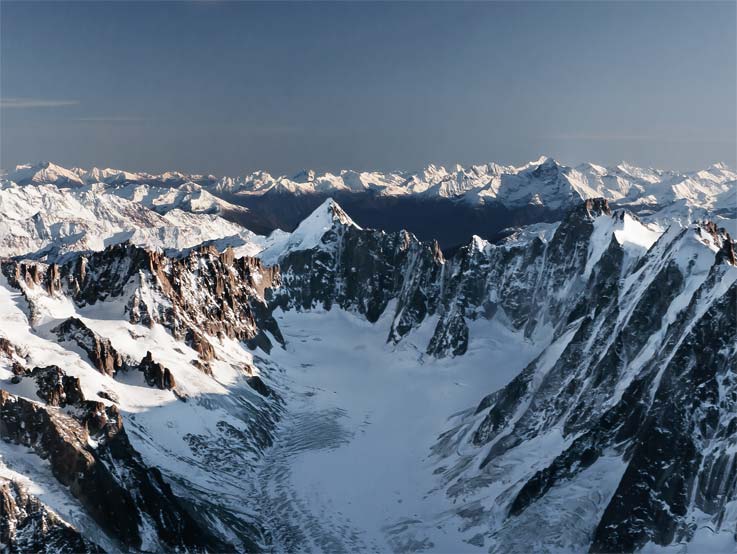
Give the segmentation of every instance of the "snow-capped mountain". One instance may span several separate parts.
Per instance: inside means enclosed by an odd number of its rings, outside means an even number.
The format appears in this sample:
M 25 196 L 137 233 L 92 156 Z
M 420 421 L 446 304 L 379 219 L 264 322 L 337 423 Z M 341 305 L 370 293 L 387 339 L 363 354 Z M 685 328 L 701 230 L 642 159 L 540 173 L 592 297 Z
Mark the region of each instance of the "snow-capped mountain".
M 453 168 L 431 165 L 418 172 L 361 172 L 343 170 L 336 174 L 305 170 L 292 177 L 274 177 L 262 170 L 243 177 L 217 177 L 170 172 L 157 175 L 112 169 L 67 169 L 49 162 L 22 165 L 5 174 L 5 179 L 19 184 L 54 184 L 58 186 L 75 186 L 98 183 L 110 185 L 137 184 L 169 188 L 190 184 L 197 184 L 215 193 L 254 195 L 285 193 L 299 195 L 373 192 L 383 196 L 420 196 L 430 198 L 453 198 L 475 204 L 497 202 L 509 208 L 516 208 L 532 205 L 544 205 L 553 209 L 570 206 L 586 198 L 603 197 L 611 201 L 622 201 L 663 206 L 678 200 L 685 200 L 695 206 L 711 208 L 718 194 L 733 189 L 737 174 L 720 162 L 704 170 L 683 173 L 634 167 L 624 162 L 609 168 L 589 163 L 573 167 L 566 166 L 551 158 L 544 157 L 518 167 L 493 163 L 464 167 L 457 165 Z
M 417 174 L 342 173 L 328 178 L 308 171 L 292 179 L 273 179 L 262 172 L 250 180 L 100 171 L 20 168 L 6 176 L 0 192 L 0 437 L 1 541 L 13 551 L 352 551 L 531 552 L 735 551 L 737 544 L 737 460 L 735 442 L 737 263 L 734 243 L 726 231 L 702 218 L 729 215 L 734 173 L 721 166 L 689 175 L 619 166 L 611 170 L 589 164 L 572 169 L 543 158 L 522 167 L 429 168 Z M 406 230 L 368 228 L 341 200 L 374 198 L 461 207 L 460 215 L 492 203 L 509 215 L 529 210 L 536 224 L 505 231 L 497 242 L 470 235 L 451 252 Z M 317 206 L 291 230 L 256 236 L 230 216 L 270 218 L 243 199 Z
M 126 186 L 112 193 L 104 185 L 92 185 L 81 185 L 73 189 L 61 188 L 54 185 L 21 186 L 13 185 L 0 188 L 0 256 L 41 256 L 55 259 L 71 252 L 103 250 L 108 245 L 129 241 L 135 244 L 160 249 L 179 249 L 192 247 L 207 241 L 221 239 L 247 253 L 260 251 L 259 241 L 263 239 L 234 222 L 223 219 L 211 208 L 222 206 L 221 200 L 209 201 L 207 192 L 187 188 L 169 189 L 154 198 L 148 185 Z M 232 213 L 244 209 L 233 207 Z
M 58 186 L 76 186 L 95 183 L 116 184 L 136 183 L 153 185 L 174 186 L 189 182 L 215 182 L 215 176 L 189 175 L 177 171 L 154 175 L 144 172 L 133 172 L 109 168 L 103 169 L 95 167 L 89 170 L 78 168 L 65 168 L 46 160 L 45 162 L 24 164 L 16 166 L 14 170 L 6 172 L 4 178 L 19 185 L 32 184 L 54 184 Z
M 493 163 L 453 168 L 431 165 L 418 172 L 358 172 L 350 170 L 320 174 L 308 169 L 292 177 L 274 177 L 262 170 L 240 177 L 217 177 L 169 172 L 159 175 L 110 169 L 66 169 L 51 163 L 19 166 L 2 178 L 5 185 L 52 185 L 72 189 L 102 183 L 108 193 L 141 203 L 162 213 L 178 207 L 186 211 L 213 213 L 240 224 L 260 234 L 268 234 L 277 229 L 291 231 L 328 197 L 335 198 L 364 226 L 397 231 L 406 228 L 424 240 L 437 240 L 444 248 L 460 245 L 473 233 L 494 241 L 509 233 L 507 229 L 537 223 L 552 223 L 560 220 L 564 212 L 584 199 L 602 197 L 617 206 L 626 207 L 644 217 L 664 222 L 663 228 L 676 219 L 685 223 L 709 214 L 734 231 L 737 207 L 734 203 L 737 174 L 721 163 L 700 171 L 680 172 L 638 168 L 625 163 L 609 168 L 589 163 L 568 167 L 546 156 L 518 167 Z

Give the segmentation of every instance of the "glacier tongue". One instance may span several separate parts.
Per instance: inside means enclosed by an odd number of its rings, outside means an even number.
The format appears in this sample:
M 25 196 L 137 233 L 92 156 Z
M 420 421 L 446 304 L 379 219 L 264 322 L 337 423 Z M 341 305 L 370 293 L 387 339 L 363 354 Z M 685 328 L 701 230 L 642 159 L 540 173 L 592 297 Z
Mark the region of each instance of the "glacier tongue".
M 384 341 L 392 320 L 385 316 L 372 325 L 355 315 L 334 307 L 331 311 L 281 312 L 276 317 L 287 341 L 287 350 L 274 350 L 269 357 L 290 375 L 286 416 L 280 425 L 277 446 L 266 454 L 256 483 L 259 494 L 265 499 L 265 519 L 280 518 L 275 537 L 277 550 L 291 551 L 312 548 L 319 551 L 350 552 L 361 550 L 398 551 L 432 547 L 434 551 L 454 551 L 472 546 L 465 544 L 476 533 L 456 527 L 462 521 L 447 513 L 447 499 L 437 485 L 430 449 L 447 416 L 475 402 L 479 388 L 500 387 L 538 353 L 540 347 L 496 321 L 479 321 L 472 325 L 474 338 L 465 357 L 439 360 L 422 355 L 422 343 L 432 331 L 432 321 L 425 322 L 410 339 L 396 347 Z

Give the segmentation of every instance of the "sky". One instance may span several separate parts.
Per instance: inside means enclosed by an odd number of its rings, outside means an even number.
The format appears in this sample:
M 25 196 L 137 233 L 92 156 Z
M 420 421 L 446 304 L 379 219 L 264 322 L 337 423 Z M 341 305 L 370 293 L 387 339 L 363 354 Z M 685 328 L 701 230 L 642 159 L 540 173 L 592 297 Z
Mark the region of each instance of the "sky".
M 21 163 L 49 160 L 67 166 L 240 175 L 259 169 L 286 176 L 303 169 L 412 170 L 433 164 L 522 163 L 546 154 L 570 165 L 588 161 L 611 166 L 623 160 L 639 165 L 681 170 L 700 169 L 718 161 L 737 167 L 737 3 L 682 2 L 294 3 L 210 2 L 0 2 L 0 167 L 7 169 Z

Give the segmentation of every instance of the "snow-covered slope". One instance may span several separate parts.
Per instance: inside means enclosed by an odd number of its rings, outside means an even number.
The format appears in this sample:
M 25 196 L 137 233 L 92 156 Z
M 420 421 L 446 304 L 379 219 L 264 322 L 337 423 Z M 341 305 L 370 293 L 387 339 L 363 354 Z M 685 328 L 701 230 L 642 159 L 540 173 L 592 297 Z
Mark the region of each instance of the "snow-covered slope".
M 80 185 L 72 189 L 48 185 L 21 186 L 10 184 L 0 189 L 0 256 L 45 256 L 52 260 L 74 251 L 99 251 L 110 245 L 128 241 L 135 244 L 161 249 L 181 249 L 218 239 L 239 248 L 240 254 L 252 254 L 262 249 L 261 238 L 241 226 L 208 212 L 220 201 L 210 203 L 205 197 L 206 192 L 180 189 L 168 189 L 169 202 L 165 204 L 151 200 L 149 195 L 136 196 L 137 192 L 148 193 L 150 189 L 142 184 L 143 191 L 126 189 L 111 191 L 103 185 Z M 197 201 L 205 203 L 204 210 L 198 209 Z

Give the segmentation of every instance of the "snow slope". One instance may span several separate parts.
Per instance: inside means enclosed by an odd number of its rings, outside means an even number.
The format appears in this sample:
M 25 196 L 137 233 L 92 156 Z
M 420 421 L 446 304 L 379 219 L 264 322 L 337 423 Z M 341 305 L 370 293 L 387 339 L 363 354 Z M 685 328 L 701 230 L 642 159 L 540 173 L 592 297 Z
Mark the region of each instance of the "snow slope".
M 74 251 L 99 251 L 110 245 L 126 241 L 156 249 L 183 249 L 208 241 L 220 239 L 235 247 L 244 255 L 260 251 L 263 238 L 238 225 L 213 214 L 199 213 L 190 197 L 187 211 L 182 210 L 181 198 L 162 213 L 153 210 L 162 206 L 145 202 L 149 197 L 137 198 L 134 193 L 128 198 L 101 185 L 81 185 L 72 189 L 58 187 L 54 185 L 33 185 L 19 186 L 12 184 L 0 188 L 0 256 L 46 256 L 55 259 Z M 178 197 L 184 191 L 173 189 Z

